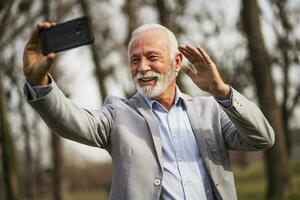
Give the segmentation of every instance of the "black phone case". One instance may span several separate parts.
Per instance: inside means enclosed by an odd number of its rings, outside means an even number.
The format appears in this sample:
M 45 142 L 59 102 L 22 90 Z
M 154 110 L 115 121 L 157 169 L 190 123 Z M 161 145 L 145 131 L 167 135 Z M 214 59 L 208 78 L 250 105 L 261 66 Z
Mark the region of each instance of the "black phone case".
M 94 36 L 91 27 L 91 21 L 89 17 L 80 17 L 54 26 L 49 29 L 41 29 L 40 33 L 40 38 L 42 46 L 42 54 L 46 55 L 51 52 L 59 52 L 65 50 L 92 43 L 94 40 Z

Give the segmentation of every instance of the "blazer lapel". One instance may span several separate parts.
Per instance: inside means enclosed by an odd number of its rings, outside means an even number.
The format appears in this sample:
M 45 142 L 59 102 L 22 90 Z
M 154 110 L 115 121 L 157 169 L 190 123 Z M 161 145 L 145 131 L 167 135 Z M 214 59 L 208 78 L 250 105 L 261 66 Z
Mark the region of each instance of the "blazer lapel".
M 159 127 L 155 119 L 155 117 L 151 111 L 149 107 L 146 103 L 142 96 L 138 93 L 132 98 L 135 98 L 136 99 L 135 104 L 135 106 L 139 112 L 144 118 L 146 121 L 148 125 L 153 142 L 156 153 L 157 158 L 161 169 L 163 169 L 162 160 L 163 162 L 162 153 L 162 149 L 160 135 Z
M 211 171 L 212 167 L 210 162 L 208 161 L 210 160 L 209 155 L 207 143 L 206 141 L 207 141 L 209 137 L 204 134 L 205 132 L 201 126 L 200 116 L 201 110 L 200 105 L 196 105 L 196 103 L 191 97 L 187 96 L 185 96 L 185 97 L 187 104 L 187 112 L 191 127 L 193 131 L 196 140 L 198 144 L 198 148 L 200 152 L 201 156 L 202 159 L 204 163 L 208 173 L 214 179 L 214 175 Z
M 192 129 L 195 137 L 198 144 L 199 150 L 203 160 L 206 154 L 207 156 L 207 150 L 205 142 L 206 139 L 204 134 L 201 133 L 201 128 L 199 120 L 199 116 L 200 112 L 199 107 L 200 106 L 194 105 L 195 103 L 191 97 L 187 96 L 185 96 L 185 97 L 187 104 L 187 113 L 190 123 Z

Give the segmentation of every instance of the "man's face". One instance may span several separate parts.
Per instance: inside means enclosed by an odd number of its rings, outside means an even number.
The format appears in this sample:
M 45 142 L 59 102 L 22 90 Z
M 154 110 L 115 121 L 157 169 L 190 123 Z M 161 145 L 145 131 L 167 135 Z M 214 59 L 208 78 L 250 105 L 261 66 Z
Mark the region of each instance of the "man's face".
M 130 60 L 131 73 L 135 83 L 137 90 L 144 95 L 152 98 L 161 95 L 167 89 L 170 84 L 175 84 L 176 73 L 175 72 L 175 68 L 170 58 L 169 45 L 169 41 L 166 33 L 157 30 L 153 30 L 141 34 L 137 36 L 133 39 L 129 50 Z

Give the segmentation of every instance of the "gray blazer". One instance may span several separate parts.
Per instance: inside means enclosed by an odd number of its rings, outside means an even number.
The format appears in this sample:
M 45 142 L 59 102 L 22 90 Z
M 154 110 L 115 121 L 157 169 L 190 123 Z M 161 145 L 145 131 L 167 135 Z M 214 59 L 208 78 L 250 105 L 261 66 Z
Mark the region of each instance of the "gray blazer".
M 111 154 L 113 171 L 110 199 L 117 200 L 159 200 L 162 187 L 161 183 L 163 178 L 162 151 L 159 127 L 151 111 L 148 107 L 142 96 L 138 93 L 128 100 L 123 100 L 116 97 L 107 97 L 102 107 L 98 110 L 88 110 L 80 108 L 66 98 L 54 83 L 50 93 L 36 100 L 28 100 L 30 105 L 37 111 L 51 129 L 61 136 L 81 143 L 106 149 Z M 203 97 L 193 98 L 184 94 L 187 103 L 187 113 L 202 157 L 217 199 L 232 200 L 237 199 L 234 179 L 230 164 L 228 150 L 265 150 L 274 144 L 274 134 L 273 130 L 257 106 L 233 89 L 233 106 L 229 108 L 224 108 L 217 103 L 213 97 Z

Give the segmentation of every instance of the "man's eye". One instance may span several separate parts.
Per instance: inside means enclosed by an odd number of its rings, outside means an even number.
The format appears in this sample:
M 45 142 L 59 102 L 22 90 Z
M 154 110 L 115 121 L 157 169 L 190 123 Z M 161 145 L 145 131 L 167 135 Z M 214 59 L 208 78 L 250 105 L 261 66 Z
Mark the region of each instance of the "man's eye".
M 149 60 L 154 61 L 158 59 L 158 56 L 149 56 Z
M 135 64 L 140 62 L 138 61 L 141 59 L 135 58 L 131 60 L 131 63 Z

